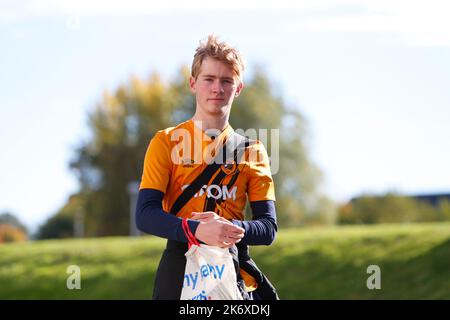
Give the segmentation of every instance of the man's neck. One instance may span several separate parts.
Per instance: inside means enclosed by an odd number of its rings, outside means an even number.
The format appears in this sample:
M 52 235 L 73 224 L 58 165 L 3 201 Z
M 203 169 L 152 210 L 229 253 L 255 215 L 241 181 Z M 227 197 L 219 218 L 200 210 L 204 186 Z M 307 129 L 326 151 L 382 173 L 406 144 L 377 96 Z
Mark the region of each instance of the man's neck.
M 217 129 L 221 131 L 222 131 L 228 126 L 228 122 L 229 116 L 220 117 L 214 116 L 202 116 L 196 113 L 195 113 L 191 120 L 195 121 L 193 122 L 200 121 L 202 125 L 202 130 L 205 131 L 209 129 Z

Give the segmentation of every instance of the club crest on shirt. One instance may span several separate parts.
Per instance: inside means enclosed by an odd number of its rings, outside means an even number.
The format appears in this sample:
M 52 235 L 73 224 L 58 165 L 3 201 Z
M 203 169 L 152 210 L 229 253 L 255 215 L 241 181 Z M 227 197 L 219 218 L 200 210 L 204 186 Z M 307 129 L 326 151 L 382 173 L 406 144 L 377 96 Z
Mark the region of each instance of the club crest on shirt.
M 232 163 L 228 163 L 223 165 L 221 165 L 221 170 L 227 175 L 233 175 L 237 168 L 237 166 L 235 162 Z

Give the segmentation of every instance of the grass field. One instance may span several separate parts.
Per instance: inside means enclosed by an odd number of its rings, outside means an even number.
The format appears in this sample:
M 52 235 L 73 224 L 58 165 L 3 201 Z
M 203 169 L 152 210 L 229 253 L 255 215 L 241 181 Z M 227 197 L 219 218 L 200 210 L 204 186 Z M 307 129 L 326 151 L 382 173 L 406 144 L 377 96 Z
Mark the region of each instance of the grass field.
M 450 223 L 361 226 L 280 230 L 272 247 L 252 247 L 251 251 L 253 258 L 276 286 L 282 299 L 450 299 Z M 0 245 L 0 299 L 150 299 L 155 272 L 165 240 L 148 236 L 137 238 L 119 237 L 75 240 L 63 240 L 41 241 L 17 244 Z M 78 265 L 81 269 L 81 290 L 67 290 L 66 281 L 69 276 L 66 272 L 68 265 Z M 369 290 L 366 285 L 368 266 L 376 264 L 381 268 L 381 289 Z

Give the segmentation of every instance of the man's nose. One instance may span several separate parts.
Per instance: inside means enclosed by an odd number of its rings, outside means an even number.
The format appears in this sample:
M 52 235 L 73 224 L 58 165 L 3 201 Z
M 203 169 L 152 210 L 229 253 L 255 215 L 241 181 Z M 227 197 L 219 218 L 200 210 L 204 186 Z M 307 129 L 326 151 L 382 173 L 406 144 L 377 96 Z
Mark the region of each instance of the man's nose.
M 214 93 L 223 93 L 224 91 L 223 85 L 222 85 L 220 81 L 221 80 L 217 81 L 218 80 L 214 81 L 212 89 Z

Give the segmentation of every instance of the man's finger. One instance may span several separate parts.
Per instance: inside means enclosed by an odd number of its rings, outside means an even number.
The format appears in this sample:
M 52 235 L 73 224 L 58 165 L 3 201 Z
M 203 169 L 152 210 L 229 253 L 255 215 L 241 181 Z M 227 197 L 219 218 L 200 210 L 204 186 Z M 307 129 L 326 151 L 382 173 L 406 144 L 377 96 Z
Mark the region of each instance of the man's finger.
M 192 219 L 197 220 L 206 219 L 210 217 L 210 215 L 206 213 L 206 214 L 202 212 L 192 212 L 191 217 Z
M 231 239 L 231 240 L 235 241 L 240 240 L 245 236 L 242 234 L 238 235 L 234 234 L 230 235 L 228 235 L 226 239 L 227 240 Z
M 226 242 L 222 242 L 219 246 L 223 248 L 229 248 L 233 246 L 234 244 L 235 243 Z
M 192 216 L 202 216 L 209 217 L 214 215 L 214 213 L 212 212 L 192 212 Z
M 235 233 L 240 234 L 245 232 L 246 231 L 242 228 L 233 224 L 231 224 L 226 226 L 226 231 L 230 232 L 231 233 Z
M 206 214 L 203 212 L 192 212 L 192 216 L 201 216 Z

